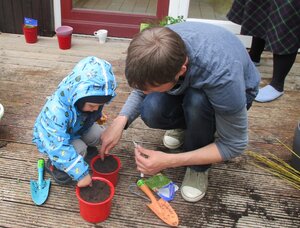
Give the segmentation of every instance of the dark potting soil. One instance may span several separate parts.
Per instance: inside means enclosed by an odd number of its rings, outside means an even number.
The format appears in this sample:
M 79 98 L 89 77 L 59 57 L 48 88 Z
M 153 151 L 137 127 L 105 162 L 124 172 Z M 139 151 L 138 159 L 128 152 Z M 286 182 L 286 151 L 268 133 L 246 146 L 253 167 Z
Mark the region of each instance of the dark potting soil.
M 84 200 L 88 202 L 94 203 L 101 202 L 105 201 L 109 197 L 111 193 L 110 188 L 106 183 L 98 180 L 93 180 L 92 185 L 92 187 L 88 186 L 89 187 L 80 188 L 80 197 Z
M 107 155 L 103 161 L 101 159 L 97 159 L 94 164 L 94 169 L 99 172 L 102 173 L 108 173 L 112 172 L 116 170 L 118 166 L 118 162 L 115 160 L 113 156 L 109 155 L 108 157 Z

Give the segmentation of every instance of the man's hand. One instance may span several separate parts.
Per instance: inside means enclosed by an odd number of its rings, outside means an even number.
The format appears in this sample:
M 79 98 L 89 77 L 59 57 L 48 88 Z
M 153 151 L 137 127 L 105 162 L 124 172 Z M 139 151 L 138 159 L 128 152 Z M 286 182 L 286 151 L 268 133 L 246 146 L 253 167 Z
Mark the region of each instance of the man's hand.
M 92 179 L 90 175 L 88 173 L 88 175 L 84 177 L 84 178 L 79 181 L 78 180 L 77 186 L 80 187 L 86 187 L 91 185 L 92 181 Z
M 139 145 L 138 144 L 134 151 L 135 153 L 135 159 L 137 166 L 137 170 L 145 174 L 152 175 L 159 173 L 162 170 L 168 168 L 170 164 L 168 158 L 169 160 L 170 155 L 166 153 L 159 151 L 149 150 L 144 148 Z
M 192 151 L 181 153 L 166 153 L 159 151 L 149 150 L 144 148 L 139 145 L 138 144 L 134 151 L 135 155 L 135 159 L 137 166 L 137 170 L 145 174 L 153 175 L 156 174 L 162 170 L 167 168 L 171 168 L 184 166 L 197 165 L 204 165 L 219 162 L 223 160 L 218 148 L 214 142 L 206 146 Z
M 109 151 L 115 147 L 121 138 L 122 136 L 123 130 L 127 122 L 127 117 L 123 116 L 118 116 L 106 130 L 102 133 L 101 138 L 102 144 L 100 150 L 100 155 L 102 160 L 104 159 L 104 155 L 109 153 Z

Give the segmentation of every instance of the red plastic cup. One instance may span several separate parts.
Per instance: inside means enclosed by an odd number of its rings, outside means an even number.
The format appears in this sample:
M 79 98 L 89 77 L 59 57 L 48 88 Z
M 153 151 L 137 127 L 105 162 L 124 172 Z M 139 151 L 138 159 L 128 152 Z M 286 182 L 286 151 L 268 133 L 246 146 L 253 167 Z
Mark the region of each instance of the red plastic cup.
M 112 199 L 114 195 L 115 191 L 115 189 L 112 183 L 106 179 L 105 178 L 97 177 L 92 177 L 92 180 L 98 180 L 106 183 L 110 188 L 110 195 L 105 201 L 97 203 L 94 203 L 88 202 L 84 200 L 80 197 L 80 189 L 77 185 L 76 188 L 76 195 L 78 199 L 79 203 L 80 214 L 83 219 L 91 223 L 96 223 L 101 222 L 105 220 L 109 217 L 111 211 Z
M 121 162 L 119 158 L 117 156 L 113 155 L 105 155 L 108 156 L 113 156 L 113 157 L 117 162 L 118 166 L 117 167 L 113 172 L 107 173 L 102 173 L 96 170 L 95 170 L 94 166 L 95 162 L 99 159 L 101 159 L 100 155 L 98 155 L 94 157 L 91 162 L 91 166 L 93 173 L 93 177 L 100 177 L 104 178 L 108 180 L 115 186 L 116 186 L 118 179 L 118 174 L 121 167 Z
M 73 29 L 71 26 L 60 26 L 54 31 L 56 31 L 57 39 L 58 37 L 59 48 L 64 50 L 72 48 L 71 47 L 71 41 Z
M 35 43 L 37 42 L 37 38 L 38 28 L 37 26 L 33 27 L 30 27 L 23 25 L 23 31 L 25 38 L 26 42 L 29 43 Z
M 63 50 L 70 49 L 71 47 L 71 41 L 72 35 L 65 36 L 61 36 L 57 35 L 59 46 L 59 48 Z

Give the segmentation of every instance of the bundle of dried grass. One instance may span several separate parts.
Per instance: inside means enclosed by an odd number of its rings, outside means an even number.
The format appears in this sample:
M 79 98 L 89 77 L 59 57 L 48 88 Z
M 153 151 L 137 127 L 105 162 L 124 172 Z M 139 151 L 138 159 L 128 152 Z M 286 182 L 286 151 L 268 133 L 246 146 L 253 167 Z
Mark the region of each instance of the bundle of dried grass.
M 257 161 L 258 162 L 251 162 L 253 165 L 268 172 L 273 174 L 278 177 L 282 179 L 297 189 L 300 190 L 300 172 L 281 159 L 269 152 L 268 155 L 271 158 L 268 158 L 255 152 L 251 151 L 247 151 L 246 153 Z M 286 148 L 299 159 L 300 159 L 299 155 L 298 155 L 291 149 L 288 146 L 283 143 L 278 139 L 277 140 L 280 144 Z

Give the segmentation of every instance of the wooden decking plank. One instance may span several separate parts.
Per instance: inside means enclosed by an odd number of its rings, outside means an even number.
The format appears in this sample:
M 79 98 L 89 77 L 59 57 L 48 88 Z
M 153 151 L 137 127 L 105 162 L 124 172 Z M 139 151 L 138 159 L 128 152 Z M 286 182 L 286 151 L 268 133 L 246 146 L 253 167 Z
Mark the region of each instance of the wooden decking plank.
M 25 127 L 13 125 L 4 125 L 5 121 L 0 127 L 1 131 L 0 132 L 0 140 L 4 140 L 2 141 L 9 140 L 15 140 L 19 142 L 28 143 L 30 143 L 32 138 L 32 133 L 33 125 L 34 121 L 31 120 L 32 126 L 28 127 Z M 153 134 L 146 137 L 147 141 L 143 140 L 145 139 L 144 132 L 145 129 L 131 129 L 133 130 L 128 130 L 124 132 L 123 137 L 124 140 L 132 141 L 134 139 L 139 142 L 143 142 L 144 141 L 148 143 L 152 143 L 161 142 L 161 138 L 157 134 L 153 135 Z M 153 128 L 152 130 L 148 131 L 154 132 Z M 6 128 L 9 126 L 9 130 Z
M 216 187 L 215 192 L 210 191 L 207 196 L 207 199 L 203 201 L 201 205 L 198 204 L 194 205 L 196 211 L 209 209 L 210 213 L 215 213 L 216 215 L 220 215 L 220 209 L 224 213 L 234 213 L 238 216 L 245 212 L 248 208 L 250 214 L 258 214 L 262 216 L 267 216 L 266 213 L 273 220 L 288 217 L 286 213 L 296 207 L 297 203 L 291 203 L 279 201 L 273 196 L 269 197 L 265 194 L 259 195 L 255 192 L 240 195 L 240 193 L 227 193 L 225 188 L 224 194 L 222 194 L 217 197 L 217 201 L 221 201 L 221 204 L 216 203 L 216 196 L 218 189 Z M 50 195 L 48 200 L 44 207 L 54 209 L 62 210 L 65 208 L 71 208 L 67 211 L 73 211 L 78 213 L 77 202 L 74 192 L 74 187 L 67 187 L 57 186 L 56 184 L 52 184 L 51 191 L 56 193 L 54 195 Z M 129 214 L 131 218 L 140 217 L 139 211 L 139 205 L 144 205 L 144 201 L 131 196 L 127 194 L 125 188 L 120 180 L 117 190 L 117 193 L 114 199 L 114 202 L 121 202 L 123 198 L 130 205 L 130 209 L 126 208 L 118 203 L 111 209 L 116 215 L 123 217 L 122 213 Z M 29 192 L 29 186 L 25 189 L 23 181 L 12 181 L 10 185 L 7 180 L 2 185 L 6 187 L 2 191 L 5 201 L 27 204 L 32 204 Z M 180 213 L 181 217 L 185 217 L 185 207 L 190 205 L 188 203 L 176 198 L 176 203 L 172 203 L 173 207 Z M 147 220 L 151 219 L 151 213 L 146 213 L 150 216 Z M 264 211 L 265 206 L 268 206 L 268 210 Z M 300 221 L 297 218 L 292 220 Z M 122 193 L 119 197 L 118 192 Z M 269 204 L 273 204 L 270 208 Z M 222 208 L 218 208 L 220 204 Z M 29 182 L 24 184 L 29 185 Z M 65 195 L 69 196 L 66 199 Z M 120 207 L 122 210 L 118 211 Z M 17 192 L 17 194 L 11 194 Z M 124 183 L 128 184 L 127 181 Z
M 125 132 L 122 139 L 122 144 L 118 145 L 115 151 L 122 150 L 128 150 L 128 147 L 132 149 L 132 145 L 131 141 L 134 140 L 141 144 L 149 149 L 157 149 L 163 151 L 168 152 L 168 150 L 162 146 L 162 142 L 161 139 L 163 135 L 164 131 L 156 131 L 152 129 L 148 129 L 147 138 L 141 136 L 145 129 L 141 128 L 142 129 L 131 128 Z M 277 141 L 275 135 L 268 138 L 261 138 L 257 137 L 252 140 L 250 136 L 250 144 L 248 145 L 248 149 L 262 154 L 267 154 L 264 152 L 270 152 L 281 158 L 288 161 L 291 157 L 291 153 L 281 145 Z M 14 128 L 10 127 L 9 135 L 10 134 L 17 138 L 18 132 L 20 133 L 19 141 L 23 134 L 23 143 L 31 144 L 32 134 L 32 127 L 26 128 L 20 128 L 15 134 L 13 131 Z M 11 141 L 12 139 L 5 135 L 7 130 L 4 127 L 3 131 L 0 131 L 0 138 L 5 141 L 5 139 Z M 278 138 L 285 143 L 286 143 L 286 138 Z M 15 148 L 16 152 L 24 147 L 21 144 L 21 148 Z M 236 163 L 241 163 L 242 156 L 236 159 L 240 161 Z M 287 145 L 292 149 L 292 145 Z M 287 135 L 291 133 L 286 133 Z M 12 145 L 11 143 L 7 145 Z
M 139 132 L 137 129 L 132 129 L 131 136 L 125 137 L 125 135 L 122 139 L 122 143 L 117 146 L 115 151 L 121 150 L 125 151 L 129 149 L 132 149 L 133 145 L 131 140 L 133 139 L 144 146 L 149 149 L 156 149 L 168 152 L 168 150 L 162 146 L 161 136 L 163 135 L 163 131 L 159 131 L 154 134 L 155 130 L 151 129 L 148 130 L 148 134 L 147 141 L 142 138 L 138 138 L 135 134 Z M 247 149 L 252 151 L 261 153 L 262 154 L 267 154 L 264 152 L 270 152 L 281 158 L 285 160 L 289 159 L 291 157 L 291 153 L 281 145 L 277 141 L 274 136 L 271 141 L 261 139 L 260 141 L 251 141 Z M 16 151 L 23 150 L 23 145 L 18 146 L 14 143 L 10 143 L 5 147 L 0 149 L 0 151 L 5 150 L 5 148 L 8 148 L 7 151 L 13 150 Z M 32 129 L 28 127 L 28 135 L 24 143 L 31 144 L 32 133 Z M 243 157 L 239 157 L 235 159 L 239 161 L 236 163 L 240 163 Z M 154 137 L 151 144 L 148 139 L 150 136 Z M 293 147 L 289 143 L 288 146 Z M 140 134 L 143 130 L 140 129 Z M 226 162 L 231 164 L 231 161 Z M 283 139 L 282 142 L 286 143 Z M 131 131 L 131 129 L 127 130 Z
M 209 191 L 208 191 L 206 199 L 199 205 L 203 215 L 203 219 L 207 218 L 206 209 L 209 209 L 210 213 L 214 213 L 220 217 L 220 211 L 217 209 L 211 208 L 211 204 L 215 202 L 215 206 L 223 205 L 222 211 L 224 208 L 224 204 L 227 205 L 225 208 L 229 208 L 228 212 L 231 217 L 234 215 L 241 218 L 244 211 L 250 210 L 250 214 L 252 213 L 257 214 L 262 217 L 268 212 L 269 213 L 268 218 L 272 218 L 272 220 L 276 220 L 276 224 L 278 224 L 278 219 L 285 218 L 286 214 L 283 211 L 293 211 L 297 206 L 300 200 L 292 196 L 293 200 L 288 200 L 287 195 L 281 205 L 276 204 L 277 198 L 281 199 L 282 195 L 275 191 L 269 198 L 267 194 L 270 194 L 270 190 L 264 189 L 257 189 L 262 187 L 261 183 L 256 183 L 257 175 L 252 175 L 256 178 L 250 178 L 244 181 L 242 180 L 246 179 L 244 174 L 240 175 L 244 179 L 240 179 L 228 174 L 231 172 L 221 170 L 221 176 L 216 175 L 217 170 L 213 170 L 211 175 L 213 178 L 210 183 Z M 56 201 L 61 199 L 62 208 L 66 207 L 68 203 L 63 195 L 71 195 L 73 190 L 69 187 L 61 187 L 53 183 L 51 188 L 53 193 L 55 207 L 59 207 Z M 26 199 L 22 194 L 27 194 L 27 199 L 30 202 L 30 196 L 28 196 L 29 185 L 28 180 L 24 179 L 24 174 L 20 180 L 12 180 L 13 185 L 14 183 L 18 187 L 7 187 L 10 192 L 12 188 L 18 193 L 14 195 L 22 198 L 15 201 Z M 33 165 L 22 167 L 25 163 L 18 164 L 18 161 L 12 161 L 7 159 L 8 165 L 6 165 L 6 162 L 0 159 L 3 169 L 8 168 L 5 166 L 9 166 L 15 165 L 16 170 L 10 170 L 12 173 L 22 175 L 22 170 L 27 170 L 25 177 L 29 174 L 29 176 L 36 176 Z M 125 197 L 127 193 L 128 182 L 133 181 L 132 175 L 124 175 L 121 171 L 121 176 L 118 185 L 121 194 Z M 186 209 L 183 205 L 189 207 L 189 203 L 183 202 L 183 200 L 177 195 L 175 199 L 174 207 L 178 211 L 182 213 L 180 209 Z M 238 186 L 233 183 L 228 183 L 228 180 L 235 180 L 239 179 L 238 185 L 242 184 L 246 184 L 246 188 L 245 187 Z M 276 191 L 276 185 L 277 179 L 273 177 L 276 183 L 267 182 L 266 186 L 268 187 L 272 186 Z M 124 167 L 133 167 L 133 162 L 129 164 L 124 163 Z M 7 178 L 10 175 L 4 171 L 0 170 L 0 173 L 4 174 Z M 287 202 L 293 202 L 290 207 L 286 207 Z M 221 193 L 219 191 L 219 185 L 224 187 Z M 51 197 L 46 205 L 51 206 Z M 130 203 L 130 209 L 134 208 L 133 203 Z M 259 202 L 254 202 L 252 201 L 257 198 Z M 24 189 L 24 182 L 28 187 Z M 130 202 L 132 201 L 126 198 L 126 202 Z M 217 197 L 219 203 L 214 201 Z M 192 210 L 198 212 L 199 208 Z M 293 224 L 296 222 L 291 220 L 290 223 Z M 19 186 L 23 190 L 17 190 Z M 263 210 L 267 206 L 267 212 Z M 282 207 L 278 212 L 276 208 L 279 208 Z M 224 179 L 224 175 L 229 177 Z M 287 190 L 281 189 L 285 193 Z M 238 187 L 239 191 L 234 190 Z M 262 175 L 261 179 L 265 179 Z M 214 184 L 215 180 L 218 184 Z M 232 186 L 229 190 L 228 186 Z M 242 197 L 238 195 L 242 193 Z M 117 195 L 116 199 L 119 203 Z M 292 227 L 287 224 L 287 227 Z
M 0 88 L 3 93 L 4 97 L 1 99 L 6 100 L 7 100 L 10 95 L 10 99 L 14 102 L 28 102 L 32 101 L 28 99 L 34 98 L 36 99 L 45 101 L 48 96 L 52 95 L 53 92 L 55 92 L 57 87 L 59 83 L 62 79 L 58 82 L 49 82 L 56 85 L 54 86 L 50 86 L 47 88 L 40 86 L 44 83 L 44 85 L 48 82 L 40 82 L 34 83 L 34 81 L 33 81 L 27 83 L 29 84 L 22 86 L 23 81 L 14 82 L 2 80 Z M 119 84 L 119 86 L 116 90 L 116 93 L 119 93 L 123 95 L 118 96 L 112 101 L 116 101 L 120 102 L 127 98 L 129 94 L 129 93 L 128 89 L 125 89 L 125 84 Z
M 24 204 L 14 203 L 16 202 L 3 201 L 0 205 L 0 209 L 4 215 L 1 216 L 0 225 L 2 227 L 12 227 L 16 228 L 31 227 L 67 227 L 65 228 L 74 227 L 110 227 L 123 228 L 125 224 L 129 227 L 140 227 L 145 225 L 145 222 L 141 221 L 137 221 L 129 219 L 125 220 L 116 216 L 113 217 L 112 215 L 105 221 L 96 225 L 89 223 L 85 221 L 80 217 L 79 212 L 71 212 L 67 210 L 58 210 Z M 148 227 L 154 228 L 159 225 L 162 227 L 166 227 L 168 226 L 158 224 L 154 224 L 146 223 Z
M 51 184 L 50 193 L 46 202 L 41 208 L 44 210 L 48 211 L 49 214 L 53 214 L 53 210 L 58 211 L 55 213 L 64 213 L 64 211 L 73 212 L 71 218 L 76 217 L 80 217 L 79 212 L 78 201 L 75 194 L 75 186 L 59 186 L 55 184 Z M 145 207 L 145 203 L 137 204 L 135 205 L 131 203 L 135 198 L 131 196 L 118 195 L 118 188 L 113 200 L 113 205 L 112 209 L 111 218 L 119 218 L 123 220 L 134 222 L 136 224 L 140 224 L 139 217 L 135 215 L 135 214 L 140 212 L 142 207 L 146 208 Z M 33 201 L 32 203 L 29 187 L 29 182 L 17 181 L 12 180 L 11 183 L 6 179 L 4 182 L 5 187 L 2 191 L 3 195 L 3 201 L 13 202 L 25 205 L 30 205 L 34 206 Z M 147 220 L 149 224 L 161 224 L 154 216 L 150 216 Z M 44 222 L 53 216 L 48 215 L 44 218 Z M 130 202 L 130 204 L 122 204 L 123 201 Z M 67 217 L 62 216 L 60 217 L 67 219 Z M 0 179 L 0 183 L 3 181 Z M 51 193 L 55 192 L 55 194 Z
M 67 69 L 62 70 L 60 66 L 57 66 L 59 70 L 54 71 L 47 68 L 40 67 L 34 66 L 34 70 L 32 66 L 21 67 L 17 65 L 11 65 L 9 70 L 5 69 L 1 70 L 0 75 L 2 79 L 8 83 L 11 82 L 19 83 L 25 81 L 30 84 L 35 82 L 37 83 L 46 82 L 50 82 L 50 87 L 56 87 L 61 80 L 68 75 L 75 66 L 77 62 L 71 64 Z M 130 89 L 127 84 L 123 71 L 118 70 L 117 66 L 115 71 L 113 65 L 112 67 L 115 75 L 120 88 L 120 86 L 127 91 Z M 114 61 L 111 61 L 111 64 L 114 64 Z M 43 63 L 46 64 L 48 63 Z M 46 86 L 41 86 L 44 87 Z
M 265 176 L 265 172 L 260 171 L 254 172 L 244 172 L 243 170 L 237 171 L 237 169 L 231 169 L 227 166 L 222 164 L 216 168 L 213 167 L 210 173 L 210 187 L 216 187 L 221 186 L 225 189 L 231 189 L 233 190 L 237 187 L 243 189 L 243 190 L 248 189 L 256 190 L 262 192 L 264 191 L 280 195 L 290 196 L 291 192 L 300 202 L 300 196 L 297 191 L 288 185 L 281 186 L 285 182 L 271 175 L 268 175 L 268 182 L 264 182 Z M 29 179 L 37 176 L 36 167 L 36 162 L 39 157 L 43 157 L 38 152 L 33 150 L 28 152 L 19 150 L 23 158 L 13 157 L 7 158 L 7 154 L 5 158 L 1 153 L 0 161 L 2 165 L 0 175 L 0 177 L 13 179 L 16 175 L 19 180 L 29 180 Z M 131 176 L 132 181 L 134 181 L 138 178 L 139 174 L 136 167 L 132 153 L 132 151 L 128 153 L 119 151 L 118 153 L 112 152 L 120 157 L 122 164 L 121 175 L 127 176 Z M 181 183 L 184 173 L 184 168 L 175 168 L 164 171 L 164 173 L 176 183 Z M 25 169 L 27 173 L 23 173 Z M 289 193 L 285 193 L 288 189 Z M 48 174 L 45 176 L 49 177 Z
M 299 221 L 299 218 L 292 218 L 286 213 L 296 208 L 297 204 L 291 200 L 291 203 L 274 198 L 274 195 L 269 196 L 265 194 L 260 195 L 253 191 L 237 192 L 228 193 L 225 189 L 222 193 L 218 193 L 218 188 L 213 188 L 213 191 L 209 191 L 205 200 L 200 204 L 195 204 L 192 212 L 186 211 L 189 204 L 180 199 L 177 194 L 174 202 L 171 203 L 179 215 L 182 220 L 188 220 L 189 217 L 198 214 L 200 225 L 206 225 L 201 223 L 205 221 L 209 223 L 206 219 L 208 213 L 217 219 L 213 223 L 223 222 L 218 225 L 234 222 L 232 218 L 238 218 L 244 215 L 250 216 L 254 215 L 258 215 L 267 219 L 276 220 L 276 225 L 282 219 L 289 218 L 291 225 Z M 120 218 L 124 217 L 123 221 L 133 220 L 142 216 L 149 222 L 155 223 L 155 219 L 150 211 L 141 209 L 146 208 L 144 200 L 131 195 L 125 190 L 128 186 L 124 186 L 124 183 L 128 185 L 128 180 L 125 181 L 121 179 L 118 184 L 116 194 L 113 203 L 111 218 L 118 216 Z M 74 191 L 75 186 L 57 186 L 54 182 L 51 187 L 51 191 L 47 202 L 42 208 L 42 210 L 48 210 L 50 214 L 54 210 L 62 210 L 77 213 L 77 217 L 79 213 L 77 202 Z M 9 180 L 0 178 L 0 184 L 5 187 L 2 190 L 2 200 L 5 201 L 28 205 L 32 205 L 29 190 L 29 185 L 28 181 L 24 182 L 23 181 Z M 49 215 L 43 217 L 46 222 Z M 126 204 L 122 204 L 123 201 L 129 202 Z M 267 205 L 269 209 L 265 209 Z M 122 175 L 122 178 L 127 177 Z M 288 222 L 287 227 L 290 227 Z M 72 217 L 76 216 L 74 213 Z
M 26 143 L 30 143 L 32 138 L 32 131 L 35 118 L 26 123 L 26 126 L 18 125 L 13 124 L 13 125 L 6 124 L 6 121 L 3 121 L 3 125 L 0 125 L 0 140 L 6 141 L 10 141 L 14 140 L 20 142 Z M 122 138 L 125 141 L 130 141 L 135 140 L 142 143 L 143 145 L 154 144 L 159 145 L 163 142 L 161 140 L 163 135 L 163 131 L 157 131 L 154 129 L 148 129 L 140 128 L 142 129 L 134 128 L 130 128 L 124 132 Z M 280 139 L 284 141 L 289 141 L 293 139 L 292 135 L 294 131 L 292 127 L 288 130 L 282 130 L 275 134 L 273 134 L 269 131 L 265 130 L 260 130 L 250 131 L 249 142 L 267 142 L 271 141 L 276 142 L 276 138 Z M 158 148 L 165 151 L 169 151 L 165 148 Z M 18 121 L 21 125 L 25 120 Z M 146 130 L 149 133 L 145 133 Z M 9 130 L 7 129 L 9 126 Z
M 39 157 L 44 157 L 37 150 L 35 145 L 30 144 L 8 143 L 0 149 L 0 157 L 4 158 L 9 159 L 13 158 L 17 160 L 22 160 L 31 165 L 35 164 L 31 162 L 34 161 Z M 217 169 L 225 170 L 229 170 L 233 171 L 238 170 L 243 173 L 251 172 L 255 175 L 264 175 L 273 176 L 268 174 L 263 171 L 258 169 L 249 162 L 254 160 L 245 155 L 243 155 L 232 160 L 224 163 L 216 164 L 213 167 Z M 119 156 L 124 164 L 121 166 L 130 168 L 130 172 L 128 172 L 122 168 L 122 173 L 130 175 L 131 174 L 137 176 L 137 174 L 135 170 L 135 166 L 133 158 L 133 147 L 130 141 L 127 142 L 123 141 L 110 152 Z M 264 155 L 268 155 L 266 153 L 270 152 L 275 155 L 288 162 L 291 157 L 291 153 L 284 149 L 281 145 L 277 144 L 260 143 L 256 143 L 255 148 L 248 148 L 251 150 L 257 148 L 261 148 L 260 150 L 254 151 Z M 180 169 L 169 169 L 171 170 L 166 170 L 166 174 L 170 177 L 176 182 L 181 181 L 183 171 Z M 159 151 L 160 145 L 155 145 L 157 146 L 152 146 L 153 149 L 158 148 Z
M 61 60 L 63 60 L 68 64 L 72 59 L 76 58 L 80 59 L 83 56 L 95 55 L 98 56 L 106 56 L 106 58 L 120 59 L 126 55 L 126 50 L 128 46 L 128 40 L 124 39 L 123 40 L 117 39 L 108 39 L 109 43 L 104 44 L 100 45 L 96 38 L 87 37 L 83 36 L 78 36 L 74 35 L 72 41 L 72 48 L 67 50 L 60 50 L 58 46 L 58 42 L 56 37 L 38 37 L 38 42 L 34 44 L 29 44 L 25 43 L 25 39 L 23 35 L 19 35 L 3 33 L 1 35 L 1 40 L 4 41 L 0 43 L 0 49 L 2 56 L 6 51 L 11 50 L 17 50 L 21 52 L 26 51 L 30 53 L 34 56 L 38 56 L 39 54 L 44 55 L 44 53 L 55 54 L 53 55 L 59 54 Z M 110 44 L 116 44 L 116 48 L 112 49 Z M 17 56 L 16 55 L 17 59 L 21 59 L 21 56 Z M 56 64 L 60 64 L 59 62 Z M 67 57 L 69 58 L 62 58 Z

